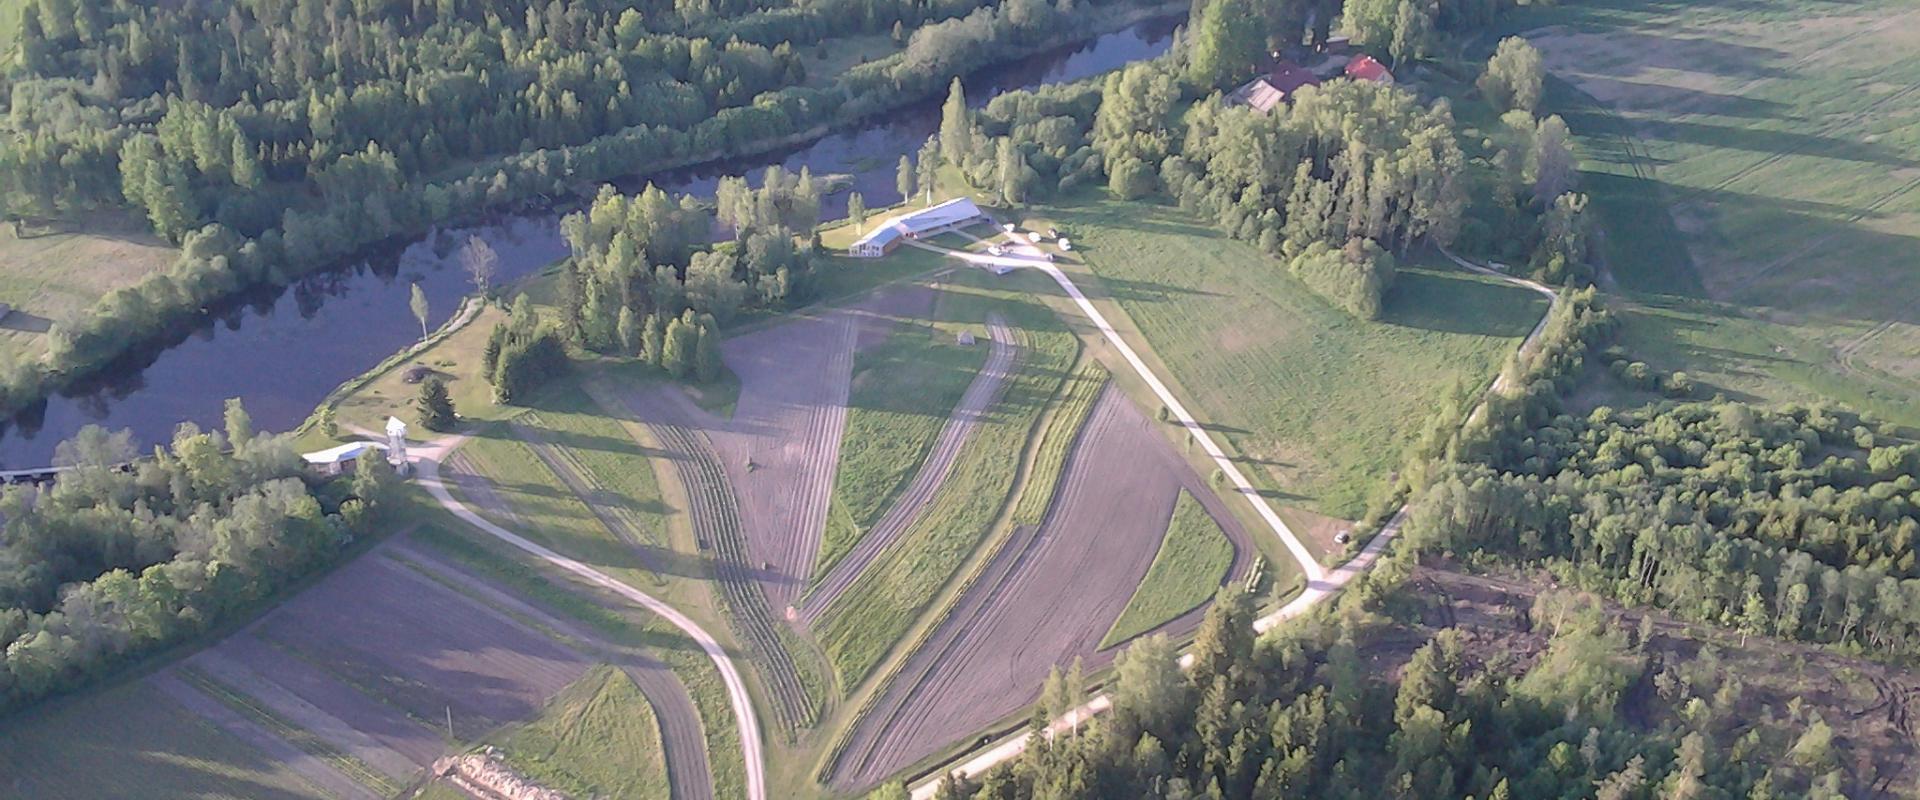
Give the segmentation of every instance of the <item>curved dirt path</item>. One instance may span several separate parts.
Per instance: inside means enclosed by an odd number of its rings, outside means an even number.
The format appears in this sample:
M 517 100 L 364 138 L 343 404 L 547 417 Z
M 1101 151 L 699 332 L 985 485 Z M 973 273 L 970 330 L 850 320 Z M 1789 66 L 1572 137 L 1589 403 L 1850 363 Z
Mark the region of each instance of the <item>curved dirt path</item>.
M 1234 544 L 1235 556 L 1226 577 L 1231 580 L 1244 575 L 1253 549 L 1243 529 L 1144 414 L 1116 387 L 1105 388 L 1075 440 L 1050 511 L 1041 525 L 1018 528 L 998 550 L 926 643 L 914 652 L 868 715 L 859 720 L 828 781 L 837 790 L 855 792 L 1030 705 L 1051 668 L 1081 657 L 1089 669 L 1102 669 L 1118 651 L 1098 649 L 1108 628 L 1126 606 L 1157 553 L 1183 489 L 1199 499 Z M 1157 629 L 1181 632 L 1197 626 L 1204 611 L 1195 610 Z M 1047 609 L 1044 620 L 1030 618 L 1035 608 Z
M 958 454 L 997 397 L 1012 366 L 1017 351 L 1012 331 L 998 314 L 990 314 L 987 321 L 991 339 L 991 353 L 954 408 L 912 481 L 879 520 L 802 601 L 801 616 L 810 626 L 870 566 L 875 559 L 919 518 L 923 510 L 949 475 Z
M 748 800 L 766 800 L 765 771 L 760 729 L 750 693 L 732 659 L 718 641 L 688 617 L 664 602 L 586 565 L 524 538 L 483 518 L 451 495 L 439 472 L 440 461 L 466 440 L 463 434 L 438 440 L 414 449 L 414 460 L 419 472 L 418 481 L 441 506 L 475 528 L 638 605 L 668 621 L 698 644 L 720 673 L 732 707 L 741 743 Z
M 1286 545 L 1309 577 L 1307 587 L 1291 602 L 1254 622 L 1255 631 L 1262 633 L 1287 620 L 1299 616 L 1337 592 L 1358 575 L 1370 569 L 1403 525 L 1408 511 L 1404 504 L 1355 557 L 1333 570 L 1322 569 L 1293 534 L 1198 425 L 1072 280 L 1054 264 L 1037 259 L 998 257 L 950 250 L 911 240 L 910 245 L 948 254 L 970 263 L 1039 269 L 1053 279 L 1075 302 L 1108 342 L 1115 347 L 1223 471 Z M 1018 732 L 961 760 L 944 766 L 939 773 L 919 779 L 911 789 L 911 800 L 933 800 L 946 773 L 976 776 L 1023 753 L 1030 737 Z M 1519 347 L 1524 352 L 1535 347 L 1559 299 L 1552 288 L 1462 259 L 1444 248 L 1440 251 L 1459 266 L 1544 295 L 1549 301 L 1548 311 Z M 1047 736 L 1069 730 L 1111 707 L 1109 695 L 1099 694 L 1047 725 Z M 1192 661 L 1190 653 L 1180 658 L 1183 669 Z M 1487 394 L 1502 391 L 1498 378 Z M 1472 413 L 1481 413 L 1483 402 Z
M 706 728 L 683 682 L 669 667 L 640 649 L 615 645 L 578 625 L 559 618 L 438 555 L 407 542 L 393 545 L 389 557 L 397 552 L 411 567 L 434 573 L 437 578 L 460 585 L 490 605 L 527 620 L 564 639 L 568 646 L 589 651 L 592 655 L 621 667 L 647 699 L 659 723 L 663 752 L 672 800 L 711 800 L 715 797 L 706 749 Z

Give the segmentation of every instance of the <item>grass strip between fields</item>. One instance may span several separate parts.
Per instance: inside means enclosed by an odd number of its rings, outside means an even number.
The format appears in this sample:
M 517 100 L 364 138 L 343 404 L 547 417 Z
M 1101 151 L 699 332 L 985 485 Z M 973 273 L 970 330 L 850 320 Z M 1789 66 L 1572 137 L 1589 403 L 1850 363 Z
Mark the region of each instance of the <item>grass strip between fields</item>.
M 1022 320 L 1023 347 L 1003 397 L 963 447 L 945 484 L 913 525 L 827 609 L 816 631 L 843 687 L 859 686 L 941 592 L 938 591 L 987 535 L 1015 486 L 1026 442 L 1046 406 L 1060 388 L 1078 352 L 1079 340 L 1048 313 L 1046 318 Z
M 632 798 L 636 799 L 668 797 L 669 786 L 659 723 L 649 701 L 624 671 L 609 665 L 599 665 L 549 700 L 539 716 L 505 734 L 496 742 L 507 763 L 541 786 L 575 797 Z
M 177 671 L 182 680 L 252 721 L 264 727 L 289 744 L 327 763 L 355 782 L 388 797 L 397 794 L 402 788 L 386 776 L 347 752 L 342 750 L 302 727 L 276 714 L 254 698 L 225 684 L 197 669 L 187 665 Z
M 426 524 L 412 536 L 475 573 L 532 600 L 550 612 L 576 621 L 620 644 L 646 648 L 671 668 L 688 692 L 702 721 L 715 797 L 744 797 L 745 783 L 739 736 L 721 677 L 701 651 L 680 632 L 649 617 L 647 623 L 639 623 L 596 602 L 525 563 L 465 537 Z
M 459 451 L 479 477 L 489 480 L 505 509 L 489 508 L 483 503 L 473 504 L 479 512 L 537 542 L 572 557 L 586 561 L 625 580 L 638 580 L 651 587 L 659 582 L 628 543 L 606 528 L 579 497 L 543 464 L 528 444 L 511 437 L 505 426 L 497 426 L 466 442 Z M 509 511 L 518 519 L 502 518 L 503 511 Z
M 980 370 L 990 348 L 983 345 L 965 346 L 955 343 L 940 329 L 922 324 L 893 331 L 884 342 L 855 355 L 847 416 L 835 475 L 834 498 L 845 517 L 829 524 L 813 571 L 816 578 L 825 576 L 858 542 L 863 533 L 882 518 L 915 477 L 952 412 Z
M 1048 421 L 1031 471 L 1012 515 L 1014 525 L 1037 525 L 1042 522 L 1060 484 L 1066 462 L 1079 433 L 1108 378 L 1106 369 L 1096 361 L 1089 360 L 1075 371 L 1064 391 L 1058 408 Z
M 1104 649 L 1152 630 L 1202 605 L 1215 596 L 1233 560 L 1234 547 L 1219 525 L 1190 493 L 1182 489 L 1159 549 L 1146 575 L 1098 647 Z

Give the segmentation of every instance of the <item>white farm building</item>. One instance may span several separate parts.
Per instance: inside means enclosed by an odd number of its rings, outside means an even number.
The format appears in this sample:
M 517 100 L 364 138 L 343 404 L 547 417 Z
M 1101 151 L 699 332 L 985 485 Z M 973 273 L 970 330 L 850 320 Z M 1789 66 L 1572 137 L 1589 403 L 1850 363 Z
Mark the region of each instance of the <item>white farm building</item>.
M 890 252 L 905 240 L 915 238 L 936 230 L 967 224 L 984 218 L 984 213 L 968 198 L 956 198 L 932 206 L 899 214 L 882 220 L 850 247 L 848 254 L 859 257 L 880 257 Z

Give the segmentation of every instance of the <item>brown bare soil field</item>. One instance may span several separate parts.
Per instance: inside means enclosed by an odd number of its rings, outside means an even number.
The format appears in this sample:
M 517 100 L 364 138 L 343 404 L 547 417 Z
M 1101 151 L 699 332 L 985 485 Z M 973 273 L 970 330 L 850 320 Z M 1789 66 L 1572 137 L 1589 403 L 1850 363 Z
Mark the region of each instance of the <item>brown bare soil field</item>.
M 945 423 L 911 482 L 882 517 L 835 566 L 806 598 L 800 614 L 811 625 L 840 596 L 880 554 L 913 524 L 947 478 L 958 455 L 987 410 L 996 402 L 1017 353 L 1011 330 L 996 314 L 987 320 L 992 339 L 991 352 Z
M 584 674 L 590 663 L 541 634 L 384 558 L 361 558 L 267 617 L 254 628 L 257 633 L 422 720 L 440 721 L 451 706 L 456 733 L 466 739 L 501 724 L 533 716 L 548 698 Z
M 918 285 L 877 290 L 857 304 L 816 317 L 800 317 L 745 334 L 723 343 L 722 356 L 741 384 L 733 418 L 722 420 L 697 407 L 682 391 L 660 383 L 599 399 L 610 413 L 625 413 L 652 427 L 682 482 L 698 547 L 715 553 L 715 573 L 735 629 L 754 655 L 751 660 L 768 685 L 782 723 L 790 729 L 809 725 L 817 709 L 778 630 L 816 560 L 846 415 L 853 351 L 860 341 L 880 342 L 897 318 L 930 309 L 933 295 Z
M 392 546 L 392 553 L 444 580 L 461 585 L 486 603 L 567 639 L 574 646 L 591 650 L 595 657 L 616 665 L 626 672 L 645 696 L 661 726 L 664 756 L 673 800 L 710 800 L 714 797 L 703 723 L 684 685 L 666 664 L 637 649 L 612 646 L 591 632 L 496 587 L 457 564 L 404 541 Z
M 1236 545 L 1232 575 L 1242 576 L 1253 551 L 1243 529 L 1125 394 L 1109 386 L 1097 402 L 1069 457 L 1054 504 L 1041 526 L 1020 528 L 1002 545 L 948 617 L 887 686 L 869 714 L 859 720 L 828 781 L 838 791 L 870 787 L 903 768 L 977 732 L 1033 702 L 1049 670 L 1080 656 L 1091 670 L 1109 663 L 1115 652 L 1096 650 L 1102 636 L 1123 609 L 1155 556 L 1182 487 L 1198 498 Z M 1205 611 L 1200 608 L 1162 628 L 1178 635 L 1194 628 Z
M 170 670 L 149 679 L 154 688 L 227 734 L 255 748 L 328 795 L 346 800 L 379 800 L 379 795 L 356 782 L 323 759 L 300 750 L 260 724 L 247 718 L 215 698 L 188 684 Z

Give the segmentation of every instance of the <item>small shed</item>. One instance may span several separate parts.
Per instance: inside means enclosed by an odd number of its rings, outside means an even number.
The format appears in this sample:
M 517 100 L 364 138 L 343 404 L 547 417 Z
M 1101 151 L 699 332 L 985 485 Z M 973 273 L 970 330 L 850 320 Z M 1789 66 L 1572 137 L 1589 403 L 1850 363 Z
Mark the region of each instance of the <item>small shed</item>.
M 303 454 L 302 457 L 311 468 L 324 475 L 341 475 L 367 451 L 382 452 L 386 449 L 377 442 L 351 442 L 322 450 Z
M 962 346 L 972 346 L 977 343 L 974 335 L 971 331 L 963 330 L 957 335 L 957 343 Z

